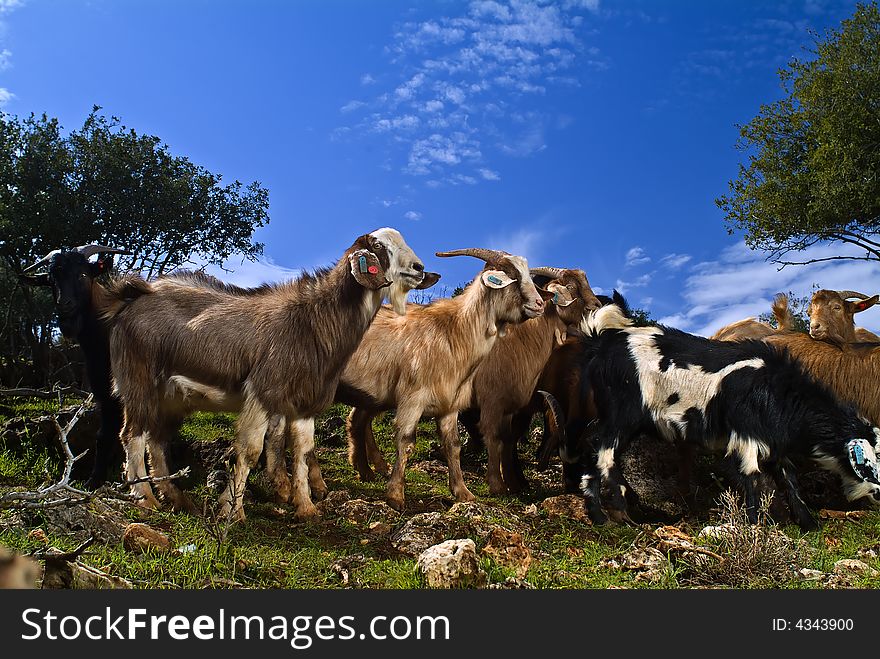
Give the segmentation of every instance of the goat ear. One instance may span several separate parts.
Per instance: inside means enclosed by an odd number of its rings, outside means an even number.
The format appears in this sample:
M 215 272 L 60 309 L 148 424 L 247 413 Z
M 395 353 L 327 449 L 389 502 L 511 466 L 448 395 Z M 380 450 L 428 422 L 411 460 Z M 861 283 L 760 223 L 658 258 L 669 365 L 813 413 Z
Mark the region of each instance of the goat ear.
M 421 290 L 426 289 L 432 286 L 437 283 L 441 277 L 441 275 L 437 273 L 429 272 L 425 272 L 424 277 L 422 281 L 419 285 L 415 287 L 417 290 Z
M 27 286 L 50 286 L 49 277 L 48 273 L 41 273 L 43 274 L 31 275 L 18 274 L 18 278 L 20 283 Z
M 880 302 L 880 296 L 876 295 L 868 299 L 857 302 L 849 303 L 852 305 L 852 309 L 853 313 L 857 313 L 865 310 L 871 307 Z
M 552 293 L 552 303 L 559 307 L 566 307 L 574 302 L 574 298 L 568 288 L 563 285 L 555 283 L 551 283 L 547 287 L 548 292 Z
M 358 283 L 368 289 L 377 290 L 392 283 L 387 279 L 377 256 L 369 250 L 364 249 L 360 249 L 349 255 L 350 266 L 352 274 Z
M 515 282 L 515 280 L 509 277 L 507 274 L 500 270 L 487 270 L 482 272 L 481 279 L 484 285 L 491 288 L 500 289 L 505 287 Z

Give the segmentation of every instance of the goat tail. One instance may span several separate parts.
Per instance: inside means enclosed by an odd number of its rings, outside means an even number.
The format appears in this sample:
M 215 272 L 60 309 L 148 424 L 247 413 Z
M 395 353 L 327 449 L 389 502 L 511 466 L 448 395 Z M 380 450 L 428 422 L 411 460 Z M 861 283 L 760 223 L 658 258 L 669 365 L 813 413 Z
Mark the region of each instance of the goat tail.
M 778 293 L 774 299 L 771 308 L 777 323 L 778 330 L 783 331 L 792 331 L 794 327 L 794 320 L 789 305 L 789 301 L 787 295 L 783 293 Z
M 126 275 L 110 282 L 106 285 L 93 286 L 93 305 L 99 317 L 108 322 L 112 322 L 119 312 L 123 309 L 132 301 L 142 296 L 154 292 L 151 284 L 139 276 L 135 275 Z

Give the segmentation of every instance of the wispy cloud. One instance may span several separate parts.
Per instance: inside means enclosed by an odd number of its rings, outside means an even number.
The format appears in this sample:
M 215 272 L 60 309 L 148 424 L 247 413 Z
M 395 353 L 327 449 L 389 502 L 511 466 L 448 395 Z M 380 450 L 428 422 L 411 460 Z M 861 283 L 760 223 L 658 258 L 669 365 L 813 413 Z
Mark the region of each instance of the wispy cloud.
M 646 273 L 630 281 L 625 281 L 618 278 L 615 285 L 615 289 L 623 295 L 627 294 L 630 291 L 635 288 L 643 288 L 649 285 L 651 281 L 653 273 Z
M 0 0 L 0 14 L 7 13 L 15 9 L 20 7 L 24 4 L 22 0 Z
M 762 253 L 750 250 L 741 242 L 723 250 L 717 260 L 697 263 L 691 266 L 682 291 L 682 311 L 659 319 L 663 323 L 688 331 L 707 336 L 729 323 L 768 312 L 775 293 L 790 291 L 799 296 L 810 295 L 814 286 L 836 290 L 857 289 L 869 294 L 880 292 L 880 270 L 876 262 L 846 260 L 817 263 L 804 266 L 791 266 L 779 270 L 777 265 L 767 261 Z M 835 245 L 821 245 L 812 248 L 799 255 L 807 260 L 838 255 L 863 256 L 860 252 Z M 860 315 L 859 322 L 873 328 L 880 327 L 880 311 L 870 310 Z
M 404 213 L 404 217 L 408 220 L 415 221 L 421 220 L 423 214 L 417 211 L 411 210 Z
M 660 263 L 662 267 L 672 270 L 677 270 L 690 261 L 691 261 L 692 257 L 686 254 L 678 254 L 672 253 L 661 258 Z
M 633 267 L 647 263 L 651 261 L 650 257 L 646 255 L 645 250 L 639 246 L 635 246 L 627 251 L 625 258 L 625 267 Z
M 387 144 L 403 173 L 421 178 L 428 187 L 500 180 L 496 167 L 487 167 L 487 160 L 496 154 L 525 157 L 544 149 L 547 129 L 558 129 L 557 116 L 530 99 L 549 95 L 554 87 L 580 84 L 572 72 L 578 62 L 591 66 L 590 61 L 601 62 L 604 56 L 594 47 L 587 48 L 583 42 L 586 20 L 598 12 L 599 0 L 566 0 L 558 4 L 537 0 L 473 0 L 462 14 L 401 24 L 395 31 L 393 41 L 385 51 L 402 76 L 381 85 L 368 73 L 360 81 L 376 91 L 345 104 L 343 112 L 356 120 L 333 133 L 333 139 L 364 138 L 380 133 L 390 138 Z M 519 118 L 510 112 L 515 105 Z
M 20 7 L 24 4 L 21 0 L 0 0 L 0 18 L 5 15 Z M 11 65 L 12 52 L 7 48 L 0 49 L 0 71 L 8 69 Z M 0 109 L 8 104 L 11 100 L 15 98 L 15 94 L 5 87 L 0 87 Z M 0 19 L 0 35 L 5 34 L 6 22 Z
M 16 96 L 6 88 L 0 87 L 0 107 L 4 106 L 11 100 Z
M 266 283 L 275 283 L 289 280 L 299 276 L 301 270 L 288 268 L 278 265 L 268 256 L 255 261 L 230 259 L 224 263 L 222 268 L 218 266 L 208 266 L 204 268 L 206 273 L 213 275 L 226 282 L 245 287 L 254 287 Z

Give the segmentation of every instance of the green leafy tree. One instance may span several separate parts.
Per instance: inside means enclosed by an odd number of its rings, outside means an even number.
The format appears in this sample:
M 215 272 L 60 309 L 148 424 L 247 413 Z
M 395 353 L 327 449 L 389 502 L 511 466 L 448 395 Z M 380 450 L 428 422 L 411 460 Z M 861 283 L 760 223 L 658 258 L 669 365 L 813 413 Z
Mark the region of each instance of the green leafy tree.
M 3 368 L 0 377 L 7 385 L 19 381 L 23 372 L 45 382 L 57 368 L 49 354 L 58 338 L 52 321 L 53 306 L 46 291 L 19 286 L 17 276 L 26 266 L 51 250 L 93 242 L 129 249 L 134 255 L 117 259 L 117 269 L 138 271 L 152 277 L 185 265 L 220 264 L 234 253 L 252 260 L 262 252 L 263 244 L 253 241 L 253 230 L 268 223 L 268 192 L 257 181 L 245 186 L 237 180 L 226 184 L 220 176 L 172 152 L 158 137 L 140 134 L 122 125 L 118 118 L 104 116 L 96 106 L 79 129 L 65 135 L 56 118 L 32 115 L 23 119 L 0 113 L 0 306 L 0 354 Z
M 853 16 L 822 36 L 814 34 L 815 43 L 809 59 L 795 59 L 779 72 L 785 97 L 761 108 L 757 116 L 740 129 L 738 148 L 749 154 L 736 179 L 729 182 L 729 192 L 715 201 L 725 215 L 728 231 L 744 230 L 746 243 L 752 248 L 769 251 L 771 259 L 783 265 L 838 259 L 880 260 L 880 43 L 880 11 L 876 2 L 858 5 Z M 864 256 L 852 255 L 800 260 L 790 255 L 823 241 L 856 245 L 864 250 Z

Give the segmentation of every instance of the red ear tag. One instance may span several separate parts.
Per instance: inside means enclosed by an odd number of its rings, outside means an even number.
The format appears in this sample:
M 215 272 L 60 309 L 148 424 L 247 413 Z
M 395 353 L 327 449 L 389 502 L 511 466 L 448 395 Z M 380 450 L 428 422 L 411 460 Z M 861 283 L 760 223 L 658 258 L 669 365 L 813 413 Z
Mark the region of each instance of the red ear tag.
M 864 310 L 866 307 L 866 303 L 862 302 L 856 304 L 856 309 L 859 311 Z
M 377 274 L 379 270 L 378 271 L 378 267 L 374 265 L 370 265 L 368 268 L 368 272 L 371 274 Z

